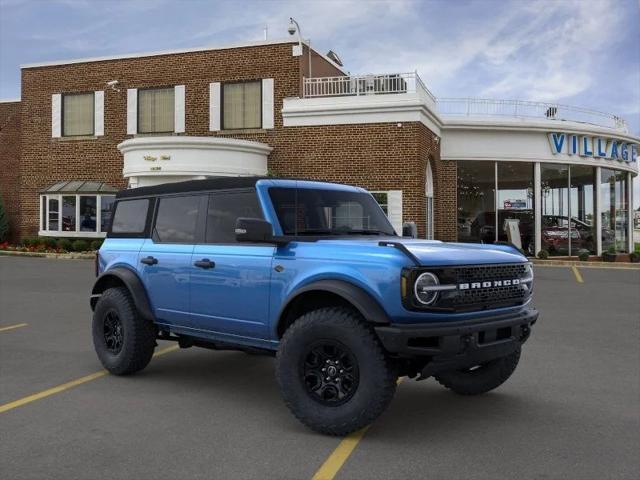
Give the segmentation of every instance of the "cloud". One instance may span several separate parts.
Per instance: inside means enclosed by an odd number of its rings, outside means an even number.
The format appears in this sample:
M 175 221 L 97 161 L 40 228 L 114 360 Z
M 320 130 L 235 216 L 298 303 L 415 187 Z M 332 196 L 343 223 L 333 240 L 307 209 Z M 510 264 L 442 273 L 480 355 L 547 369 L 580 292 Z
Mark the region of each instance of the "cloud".
M 551 101 L 574 96 L 588 89 L 592 84 L 600 56 L 613 43 L 620 28 L 620 18 L 610 1 L 589 2 L 574 1 L 548 4 L 546 10 L 533 14 L 526 12 L 519 23 L 522 27 L 515 32 L 502 35 L 494 40 L 484 55 L 485 59 L 492 63 L 493 73 L 501 79 L 485 87 L 481 92 L 482 97 L 499 95 L 511 97 L 526 91 L 530 100 Z

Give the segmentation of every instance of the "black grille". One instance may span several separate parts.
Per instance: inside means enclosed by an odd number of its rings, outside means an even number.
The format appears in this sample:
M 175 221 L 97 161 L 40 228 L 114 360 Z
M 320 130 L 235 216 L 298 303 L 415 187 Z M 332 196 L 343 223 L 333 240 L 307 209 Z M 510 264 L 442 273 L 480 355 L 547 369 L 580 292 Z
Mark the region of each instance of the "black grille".
M 520 284 L 516 285 L 461 289 L 440 292 L 438 299 L 428 310 L 453 311 L 457 312 L 486 310 L 510 306 L 521 305 L 528 299 L 531 293 L 531 284 Z M 479 283 L 506 280 L 523 279 L 527 274 L 527 264 L 507 264 L 505 265 L 479 265 L 421 269 L 413 272 L 413 282 L 423 271 L 430 271 L 437 275 L 442 285 L 454 285 Z M 412 307 L 419 309 L 425 309 L 415 302 Z
M 471 282 L 476 282 L 507 279 L 522 278 L 525 274 L 526 269 L 525 264 L 517 264 L 513 265 L 498 265 L 454 267 L 456 274 L 458 283 Z

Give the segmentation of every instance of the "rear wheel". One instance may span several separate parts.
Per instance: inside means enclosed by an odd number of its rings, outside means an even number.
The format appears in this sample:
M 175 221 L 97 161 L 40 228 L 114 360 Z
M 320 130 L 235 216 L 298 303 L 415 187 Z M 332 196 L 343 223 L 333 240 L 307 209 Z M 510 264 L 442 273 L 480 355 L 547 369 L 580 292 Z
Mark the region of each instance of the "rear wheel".
M 435 376 L 435 379 L 442 385 L 458 394 L 465 395 L 476 395 L 488 392 L 502 385 L 512 374 L 515 370 L 518 364 L 521 352 L 520 347 L 518 350 L 511 354 L 467 369 L 444 372 Z
M 125 375 L 134 373 L 146 367 L 152 357 L 156 342 L 156 328 L 151 322 L 140 318 L 127 288 L 109 288 L 102 294 L 95 307 L 92 325 L 93 342 L 97 354 L 104 367 L 111 373 L 118 375 Z
M 303 315 L 284 333 L 277 355 L 276 368 L 277 379 L 286 405 L 300 421 L 315 431 L 331 435 L 345 435 L 368 425 L 385 410 L 395 393 L 397 376 L 395 369 L 384 353 L 373 333 L 355 312 L 344 308 L 323 308 Z

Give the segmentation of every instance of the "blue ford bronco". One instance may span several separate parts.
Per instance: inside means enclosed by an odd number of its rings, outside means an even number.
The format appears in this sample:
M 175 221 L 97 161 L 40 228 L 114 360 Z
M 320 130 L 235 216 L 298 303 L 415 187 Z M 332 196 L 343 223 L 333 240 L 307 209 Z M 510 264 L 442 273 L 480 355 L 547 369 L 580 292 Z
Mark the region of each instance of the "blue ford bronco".
M 460 395 L 476 395 L 495 389 L 509 378 L 518 364 L 522 348 L 539 313 L 531 306 L 533 270 L 526 258 L 510 245 L 475 245 L 411 239 L 398 236 L 372 195 L 363 189 L 344 185 L 300 180 L 246 177 L 206 179 L 125 190 L 116 196 L 109 233 L 96 258 L 97 279 L 91 294 L 93 340 L 98 357 L 106 369 L 116 375 L 132 374 L 144 368 L 151 359 L 158 340 L 176 341 L 183 349 L 190 346 L 276 355 L 276 376 L 286 405 L 302 423 L 324 434 L 343 435 L 368 425 L 385 410 L 394 395 L 399 375 L 423 380 L 430 377 Z

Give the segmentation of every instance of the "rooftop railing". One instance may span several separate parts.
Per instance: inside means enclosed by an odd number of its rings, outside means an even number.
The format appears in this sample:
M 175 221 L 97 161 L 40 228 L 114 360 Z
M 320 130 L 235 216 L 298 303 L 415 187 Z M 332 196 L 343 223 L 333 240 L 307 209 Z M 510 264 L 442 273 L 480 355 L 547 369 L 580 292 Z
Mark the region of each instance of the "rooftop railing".
M 414 93 L 420 91 L 424 92 L 435 103 L 435 98 L 424 84 L 416 72 L 408 73 L 374 74 L 347 76 L 323 77 L 305 78 L 303 94 L 304 98 L 350 96 Z
M 425 96 L 425 100 L 431 107 L 435 106 L 438 113 L 447 116 L 532 118 L 585 123 L 615 129 L 628 133 L 628 127 L 625 120 L 615 115 L 589 109 L 561 104 L 518 100 L 503 100 L 468 98 L 436 98 L 428 89 L 415 71 L 407 73 L 377 74 L 325 77 L 305 78 L 303 84 L 303 98 L 358 96 L 416 93 Z
M 502 100 L 467 98 L 437 98 L 437 112 L 442 115 L 463 116 L 489 116 L 527 118 L 535 118 L 552 120 L 581 122 L 628 132 L 628 128 L 625 120 L 617 116 L 599 111 L 578 107 L 554 103 L 537 102 L 518 100 Z

